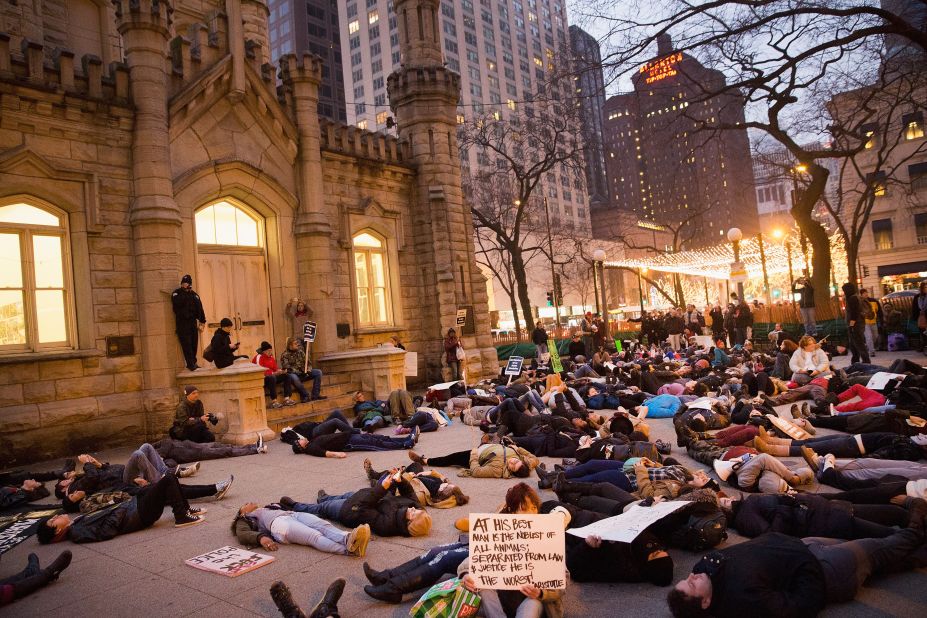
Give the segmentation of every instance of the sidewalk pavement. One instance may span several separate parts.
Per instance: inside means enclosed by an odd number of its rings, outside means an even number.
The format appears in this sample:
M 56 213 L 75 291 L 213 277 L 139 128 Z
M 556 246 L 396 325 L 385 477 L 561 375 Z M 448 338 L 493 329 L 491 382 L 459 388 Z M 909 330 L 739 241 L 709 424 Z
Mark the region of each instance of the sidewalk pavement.
M 288 446 L 277 441 L 269 444 L 269 454 L 204 462 L 198 475 L 184 482 L 202 483 L 218 481 L 234 473 L 236 481 L 223 502 L 197 501 L 208 508 L 205 524 L 175 530 L 169 512 L 153 528 L 106 542 L 87 545 L 61 544 L 40 547 L 33 537 L 6 554 L 0 562 L 0 578 L 21 570 L 29 552 L 36 552 L 44 566 L 65 548 L 75 553 L 72 565 L 56 583 L 3 609 L 3 616 L 44 617 L 121 616 L 223 618 L 278 615 L 268 590 L 275 580 L 283 580 L 306 612 L 314 606 L 331 580 L 343 576 L 348 582 L 339 606 L 342 617 L 405 617 L 417 596 L 395 607 L 371 599 L 361 590 L 366 583 L 361 566 L 366 559 L 376 570 L 395 566 L 438 544 L 456 541 L 455 519 L 471 512 L 489 512 L 498 509 L 512 480 L 462 478 L 460 484 L 472 500 L 466 507 L 443 510 L 430 509 L 435 524 L 428 538 L 372 538 L 365 559 L 326 554 L 307 547 L 281 545 L 272 564 L 232 579 L 184 566 L 183 560 L 226 545 L 238 545 L 229 527 L 238 507 L 246 502 L 270 503 L 285 494 L 299 500 L 314 501 L 319 488 L 334 494 L 366 485 L 362 462 L 368 455 L 377 470 L 408 463 L 406 452 L 352 453 L 344 460 L 325 459 L 293 454 Z M 564 606 L 568 617 L 613 617 L 617 601 L 626 616 L 668 616 L 664 597 L 669 589 L 645 584 L 570 584 Z M 828 608 L 825 617 L 927 616 L 927 569 L 876 581 L 862 592 L 854 603 Z M 451 427 L 421 437 L 417 451 L 432 456 L 477 446 L 480 430 L 455 421 Z M 673 444 L 673 456 L 694 468 L 704 468 L 676 447 L 671 419 L 650 420 L 653 437 Z M 676 563 L 674 581 L 683 578 L 702 555 L 678 550 L 670 551 Z M 921 353 L 880 353 L 873 361 L 887 365 L 902 356 L 918 362 L 927 362 Z M 123 448 L 94 454 L 100 460 L 123 463 L 133 449 Z M 845 356 L 834 359 L 838 368 L 849 364 Z M 447 468 L 440 471 L 456 479 L 456 470 Z M 733 533 L 727 544 L 744 540 Z M 553 498 L 552 492 L 541 492 L 543 500 Z M 549 467 L 558 460 L 544 458 Z M 535 487 L 537 478 L 527 479 Z

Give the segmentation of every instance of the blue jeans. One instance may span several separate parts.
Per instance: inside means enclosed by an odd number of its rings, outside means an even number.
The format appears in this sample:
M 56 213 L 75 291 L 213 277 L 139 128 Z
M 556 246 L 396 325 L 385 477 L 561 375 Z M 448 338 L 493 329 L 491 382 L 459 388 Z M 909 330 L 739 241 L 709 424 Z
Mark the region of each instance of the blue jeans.
M 530 389 L 523 397 L 523 403 L 528 403 L 539 413 L 545 412 L 546 408 L 541 397 L 537 391 L 533 389 Z
M 130 456 L 124 468 L 123 482 L 128 483 L 132 483 L 135 478 L 142 478 L 152 484 L 157 482 L 170 471 L 155 448 L 151 444 L 145 443 Z
M 354 492 L 348 492 L 338 496 L 326 496 L 320 499 L 317 504 L 304 503 L 298 502 L 293 505 L 291 510 L 295 512 L 306 513 L 318 516 L 331 521 L 337 521 L 342 508 L 348 499 L 352 496 Z
M 805 334 L 811 336 L 817 336 L 816 328 L 815 313 L 815 308 L 799 308 Z

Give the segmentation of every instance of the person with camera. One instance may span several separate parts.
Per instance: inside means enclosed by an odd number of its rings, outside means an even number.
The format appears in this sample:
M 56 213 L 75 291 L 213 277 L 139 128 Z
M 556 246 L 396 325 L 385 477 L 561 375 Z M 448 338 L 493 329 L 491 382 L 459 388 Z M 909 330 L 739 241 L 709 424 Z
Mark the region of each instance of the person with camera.
M 211 413 L 206 413 L 202 402 L 199 398 L 199 392 L 196 386 L 188 385 L 184 387 L 184 396 L 177 408 L 173 425 L 169 431 L 170 438 L 177 440 L 187 440 L 199 443 L 210 443 L 215 441 L 215 436 L 209 429 L 206 424 L 208 422 L 215 426 L 218 422 L 218 417 Z
M 792 290 L 794 294 L 799 294 L 798 305 L 804 329 L 804 334 L 813 337 L 817 337 L 816 325 L 814 289 L 806 270 L 804 275 L 795 281 Z

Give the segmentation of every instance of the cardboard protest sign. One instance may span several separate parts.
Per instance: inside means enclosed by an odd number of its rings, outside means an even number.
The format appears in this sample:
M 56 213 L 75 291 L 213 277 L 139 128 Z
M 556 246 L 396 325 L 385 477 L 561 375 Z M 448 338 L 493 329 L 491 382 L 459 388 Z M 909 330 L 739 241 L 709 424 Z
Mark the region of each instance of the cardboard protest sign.
M 555 372 L 559 373 L 563 371 L 563 368 L 556 345 L 555 339 L 548 339 L 548 349 L 550 356 L 551 367 Z
M 456 313 L 456 325 L 459 327 L 463 326 L 466 324 L 468 309 L 458 309 Z
M 0 517 L 0 556 L 37 532 L 39 522 L 44 518 L 60 513 L 60 509 L 54 508 L 43 510 L 29 511 Z
M 195 568 L 231 577 L 236 577 L 242 574 L 249 572 L 273 562 L 275 558 L 270 556 L 230 546 L 226 546 L 186 560 L 184 563 Z
M 884 372 L 878 372 L 872 375 L 866 387 L 872 390 L 881 390 L 885 388 L 891 380 L 903 380 L 906 376 L 902 374 Z
M 502 590 L 516 590 L 525 585 L 532 585 L 540 589 L 561 589 L 566 587 L 565 558 L 565 539 L 562 516 L 556 515 L 485 514 L 471 513 L 469 546 L 470 556 L 470 572 L 476 579 L 478 588 Z
M 418 364 L 418 356 L 417 352 L 412 352 L 406 351 L 404 358 L 404 376 L 417 376 Z
M 623 351 L 622 342 L 622 340 L 618 338 L 614 339 L 617 353 L 621 353 Z
M 519 375 L 521 372 L 524 360 L 524 358 L 520 356 L 511 356 L 508 360 L 505 368 L 504 375 L 515 376 Z
M 317 325 L 314 321 L 308 321 L 304 323 L 304 341 L 309 342 L 314 342 L 316 337 Z
M 595 522 L 587 526 L 568 530 L 569 534 L 582 538 L 597 536 L 604 540 L 630 543 L 649 526 L 680 508 L 691 504 L 685 501 L 655 503 L 649 507 L 638 506 L 630 509 L 622 514 Z

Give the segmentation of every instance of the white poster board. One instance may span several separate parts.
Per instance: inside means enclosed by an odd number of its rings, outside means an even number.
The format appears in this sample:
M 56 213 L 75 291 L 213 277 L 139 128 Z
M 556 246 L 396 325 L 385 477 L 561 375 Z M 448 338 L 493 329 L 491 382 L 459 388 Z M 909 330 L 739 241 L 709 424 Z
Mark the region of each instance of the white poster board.
M 695 336 L 696 345 L 701 348 L 710 349 L 714 344 L 712 336 L 700 335 Z
M 412 352 L 406 351 L 404 359 L 404 376 L 417 376 L 418 362 L 418 356 L 417 352 Z
M 563 518 L 559 515 L 533 515 L 470 513 L 469 525 L 470 574 L 475 577 L 479 588 L 502 590 L 516 590 L 525 585 L 532 585 L 540 589 L 561 589 L 566 587 L 565 556 L 565 537 L 563 527 Z
M 867 388 L 874 390 L 883 390 L 891 380 L 903 380 L 906 376 L 903 374 L 891 373 L 885 372 L 878 372 L 873 374 L 867 384 Z
M 513 356 L 508 359 L 504 372 L 504 375 L 513 376 L 518 376 L 521 372 L 524 360 L 524 358 L 520 356 Z
M 236 577 L 242 574 L 249 572 L 273 562 L 276 558 L 244 549 L 226 546 L 186 560 L 184 563 L 195 568 L 230 577 Z
M 686 506 L 691 503 L 684 501 L 673 501 L 656 503 L 649 507 L 635 506 L 620 515 L 601 520 L 587 526 L 568 530 L 569 534 L 582 538 L 597 536 L 603 540 L 630 543 L 649 526 L 682 507 Z

